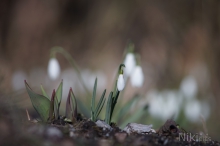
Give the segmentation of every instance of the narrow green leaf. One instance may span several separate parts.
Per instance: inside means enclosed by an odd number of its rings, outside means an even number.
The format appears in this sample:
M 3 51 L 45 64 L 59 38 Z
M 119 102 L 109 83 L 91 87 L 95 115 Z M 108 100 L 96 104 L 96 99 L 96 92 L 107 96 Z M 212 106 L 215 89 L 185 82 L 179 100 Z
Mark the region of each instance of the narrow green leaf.
M 49 97 L 45 91 L 42 85 L 40 86 L 43 96 L 47 97 L 49 100 Z
M 104 105 L 106 98 L 104 98 L 104 100 L 101 105 L 100 108 L 97 113 L 96 119 L 97 119 Z
M 50 105 L 49 118 L 50 123 L 54 118 L 54 104 L 55 94 L 55 90 L 53 90 L 51 98 Z
M 54 98 L 54 111 L 55 119 L 57 120 L 59 116 L 59 106 L 58 99 L 56 98 Z
M 93 92 L 92 103 L 92 107 L 94 113 L 95 110 L 95 100 L 96 96 L 97 84 L 97 77 L 95 80 Z
M 117 83 L 118 79 L 116 79 L 114 86 L 113 97 L 115 97 L 117 89 Z M 118 76 L 118 75 L 117 74 L 117 76 Z
M 95 101 L 96 95 L 97 83 L 97 79 L 96 77 L 93 90 L 93 94 L 91 102 L 91 117 L 92 121 L 95 121 Z
M 59 114 L 59 110 L 62 98 L 62 92 L 63 84 L 63 80 L 62 80 L 58 87 L 56 91 L 56 100 L 55 100 L 57 104 L 56 106 L 58 110 L 58 114 Z
M 113 106 L 115 106 L 117 102 L 118 96 L 119 98 L 120 90 L 119 92 L 117 89 L 116 94 L 113 99 Z
M 121 92 L 117 90 L 116 93 L 115 98 L 114 96 L 112 100 L 112 104 L 111 107 L 112 105 L 111 109 L 111 113 L 110 116 L 111 114 L 110 118 L 111 120 L 113 113 L 114 109 L 118 99 L 120 93 Z
M 66 118 L 71 119 L 72 111 L 71 110 L 70 97 L 70 90 L 69 92 L 66 103 L 66 113 L 65 114 Z
M 108 99 L 106 108 L 105 121 L 107 124 L 110 124 L 111 120 L 110 122 L 111 112 L 112 102 L 112 98 L 113 92 L 110 92 Z
M 70 88 L 70 92 L 71 102 L 72 103 L 71 108 L 73 112 L 72 114 L 72 118 L 75 118 L 76 121 L 77 117 L 77 102 L 74 94 L 72 90 L 72 88 Z
M 30 87 L 27 83 L 25 79 L 24 83 L 25 82 L 26 89 L 31 100 L 33 106 L 37 112 L 40 116 L 43 122 L 47 122 L 49 116 L 50 104 L 50 100 L 46 97 L 45 96 L 34 93 Z
M 106 92 L 106 88 L 103 92 L 103 93 L 96 107 L 95 112 L 95 117 L 97 118 L 99 114 L 98 113 L 98 112 L 100 109 L 102 105 L 103 103 L 104 105 L 103 100 Z M 105 101 L 104 100 L 104 102 L 105 102 Z

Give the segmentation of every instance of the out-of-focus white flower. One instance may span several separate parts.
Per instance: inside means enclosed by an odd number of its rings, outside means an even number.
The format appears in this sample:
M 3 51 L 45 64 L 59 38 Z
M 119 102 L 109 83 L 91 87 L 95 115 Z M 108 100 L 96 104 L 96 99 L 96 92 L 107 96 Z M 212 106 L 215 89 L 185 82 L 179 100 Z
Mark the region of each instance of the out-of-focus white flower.
M 191 100 L 187 102 L 184 108 L 184 112 L 188 120 L 192 122 L 196 122 L 199 121 L 200 115 L 202 111 L 201 103 L 197 100 Z
M 144 80 L 144 76 L 141 66 L 137 65 L 134 70 L 132 74 L 131 75 L 131 83 L 133 87 L 141 87 L 143 84 Z
M 149 113 L 153 116 L 160 119 L 165 121 L 173 116 L 175 117 L 173 118 L 177 118 L 180 110 L 181 102 L 180 98 L 178 94 L 178 92 L 170 90 L 159 92 L 155 90 L 148 92 L 147 98 L 151 98 L 149 106 Z
M 124 75 L 125 73 L 126 78 L 132 74 L 130 73 L 132 73 L 134 68 L 135 68 L 136 63 L 135 59 L 135 55 L 132 53 L 127 53 L 126 57 L 125 58 L 124 63 L 126 67 L 124 70 Z
M 119 74 L 119 76 L 117 82 L 117 87 L 118 91 L 122 91 L 123 90 L 125 86 L 125 82 L 123 76 L 123 74 Z
M 60 73 L 60 68 L 59 63 L 56 58 L 52 58 L 49 60 L 48 69 L 48 74 L 50 78 L 50 79 L 55 80 L 57 79 Z
M 180 88 L 180 89 L 185 96 L 185 97 L 189 99 L 195 97 L 197 93 L 198 87 L 197 83 L 194 77 L 192 76 L 189 76 L 185 77 L 181 83 Z

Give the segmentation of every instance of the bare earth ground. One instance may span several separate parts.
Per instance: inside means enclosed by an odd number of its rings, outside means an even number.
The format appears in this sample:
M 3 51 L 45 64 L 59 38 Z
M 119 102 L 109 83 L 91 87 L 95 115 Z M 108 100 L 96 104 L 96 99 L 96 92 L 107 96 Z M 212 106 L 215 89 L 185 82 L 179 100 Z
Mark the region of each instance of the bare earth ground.
M 199 139 L 195 135 L 194 138 L 190 139 L 188 134 L 188 140 L 183 137 L 179 137 L 179 132 L 186 132 L 177 126 L 175 122 L 171 120 L 166 122 L 156 133 L 152 132 L 146 133 L 142 133 L 132 132 L 129 134 L 119 128 L 114 124 L 111 125 L 112 129 L 105 128 L 99 127 L 93 122 L 87 119 L 83 119 L 79 120 L 74 124 L 70 124 L 63 121 L 62 119 L 47 125 L 28 121 L 25 115 L 25 111 L 14 108 L 8 104 L 4 104 L 0 106 L 0 146 L 11 146 L 16 145 L 27 146 L 31 145 L 60 146 L 92 145 L 108 146 L 115 145 L 134 146 L 157 145 L 171 145 L 175 146 L 184 145 L 193 146 L 191 145 L 202 146 L 209 145 L 211 146 L 220 145 L 220 143 L 212 140 L 208 137 L 200 137 L 200 141 L 195 141 Z

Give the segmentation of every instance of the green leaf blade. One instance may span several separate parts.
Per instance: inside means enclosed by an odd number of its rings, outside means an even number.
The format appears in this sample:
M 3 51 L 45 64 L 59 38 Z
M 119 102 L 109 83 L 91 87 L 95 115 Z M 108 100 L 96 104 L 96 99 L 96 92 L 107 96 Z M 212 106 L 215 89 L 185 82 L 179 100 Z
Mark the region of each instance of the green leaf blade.
M 96 120 L 97 119 L 104 105 L 106 98 L 104 98 L 104 100 L 100 107 L 99 111 L 98 109 Z
M 71 100 L 72 106 L 71 104 L 72 114 L 72 119 L 73 117 L 76 121 L 77 117 L 77 103 L 76 98 L 72 90 L 72 88 L 70 88 L 70 94 Z
M 62 99 L 62 92 L 63 84 L 63 80 L 62 80 L 58 87 L 56 91 L 56 96 L 58 104 L 58 108 L 59 107 Z
M 54 98 L 54 111 L 55 119 L 57 120 L 59 117 L 59 106 L 58 99 L 56 98 Z
M 91 102 L 91 117 L 92 121 L 95 121 L 95 101 L 96 95 L 97 83 L 97 79 L 96 77 L 93 90 L 93 94 Z
M 49 117 L 48 121 L 51 122 L 54 118 L 54 103 L 55 95 L 55 91 L 54 89 L 51 97 L 50 106 Z
M 97 77 L 95 80 L 93 91 L 92 104 L 93 113 L 95 110 L 95 100 L 96 96 L 97 84 Z
M 49 97 L 45 91 L 42 85 L 40 86 L 43 96 L 47 97 L 49 100 Z
M 65 114 L 66 118 L 71 119 L 72 111 L 71 110 L 70 97 L 70 92 L 69 92 L 66 103 L 66 110 Z
M 107 124 L 110 124 L 111 121 L 110 116 L 111 118 L 111 114 L 112 100 L 113 92 L 110 92 L 108 99 L 106 108 L 105 121 Z
M 37 94 L 34 92 L 32 90 L 29 85 L 28 85 L 26 81 L 25 82 L 26 89 L 31 100 L 33 106 L 37 112 L 40 116 L 43 122 L 47 122 L 49 116 L 50 104 L 50 100 L 46 97 L 42 95 Z
M 99 116 L 99 112 L 100 113 L 105 102 L 104 98 L 105 99 L 104 97 L 106 92 L 106 88 L 103 92 L 103 93 L 99 101 L 95 110 L 95 117 L 97 118 Z

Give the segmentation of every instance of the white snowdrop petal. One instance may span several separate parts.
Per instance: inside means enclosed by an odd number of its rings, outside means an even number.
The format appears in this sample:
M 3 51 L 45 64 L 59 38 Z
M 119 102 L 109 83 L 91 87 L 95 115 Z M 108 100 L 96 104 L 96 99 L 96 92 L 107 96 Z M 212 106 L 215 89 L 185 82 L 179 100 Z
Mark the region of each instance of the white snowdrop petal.
M 144 76 L 141 66 L 136 66 L 131 76 L 131 83 L 133 87 L 141 87 L 143 84 L 144 80 Z
M 50 78 L 50 79 L 55 80 L 57 79 L 60 73 L 60 68 L 59 63 L 56 58 L 52 58 L 49 60 L 48 69 L 48 74 Z
M 130 76 L 134 68 L 136 63 L 134 54 L 132 53 L 128 53 L 125 58 L 124 63 L 126 67 L 124 70 L 124 73 L 126 77 Z
M 120 74 L 118 78 L 117 85 L 117 87 L 118 91 L 122 91 L 124 89 L 125 83 L 124 79 L 122 74 Z

